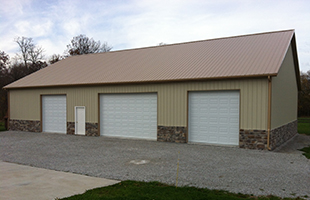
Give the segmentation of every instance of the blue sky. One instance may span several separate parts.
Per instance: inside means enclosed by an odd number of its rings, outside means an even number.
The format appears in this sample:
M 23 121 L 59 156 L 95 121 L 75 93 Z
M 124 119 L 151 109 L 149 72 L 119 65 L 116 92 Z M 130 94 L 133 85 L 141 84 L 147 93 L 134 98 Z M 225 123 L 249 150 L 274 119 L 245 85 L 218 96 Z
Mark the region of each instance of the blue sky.
M 169 44 L 183 42 L 216 38 L 255 33 L 291 29 L 295 29 L 296 35 L 300 69 L 305 72 L 310 70 L 310 0 L 196 0 L 101 0 L 11 0 L 0 0 L 0 50 L 4 51 L 13 57 L 18 50 L 18 45 L 13 41 L 17 36 L 33 37 L 35 43 L 44 48 L 47 60 L 53 54 L 63 54 L 72 37 L 82 34 L 102 42 L 106 41 L 115 50 L 154 46 L 161 42 Z

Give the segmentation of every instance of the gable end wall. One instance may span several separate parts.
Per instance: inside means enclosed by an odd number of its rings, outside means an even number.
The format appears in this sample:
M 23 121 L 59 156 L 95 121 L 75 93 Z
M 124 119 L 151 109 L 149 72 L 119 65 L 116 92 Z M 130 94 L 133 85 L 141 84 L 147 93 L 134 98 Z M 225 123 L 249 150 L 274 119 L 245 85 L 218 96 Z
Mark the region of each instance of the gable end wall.
M 278 128 L 286 124 L 293 122 L 297 120 L 298 96 L 298 90 L 295 70 L 293 56 L 292 47 L 290 46 L 285 57 L 281 67 L 277 76 L 272 78 L 272 97 L 271 102 L 272 100 L 271 107 L 271 129 Z

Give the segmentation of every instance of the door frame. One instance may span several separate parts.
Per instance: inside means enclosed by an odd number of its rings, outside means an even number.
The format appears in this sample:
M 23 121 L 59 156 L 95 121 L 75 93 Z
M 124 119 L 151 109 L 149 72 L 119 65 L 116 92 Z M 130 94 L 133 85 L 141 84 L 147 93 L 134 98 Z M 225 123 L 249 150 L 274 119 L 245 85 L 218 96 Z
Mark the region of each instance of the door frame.
M 75 134 L 78 135 L 86 135 L 86 117 L 85 113 L 86 115 L 85 106 L 75 106 L 75 110 L 74 108 L 75 112 Z M 77 116 L 77 109 L 79 108 L 83 108 L 84 112 L 84 122 L 85 126 L 84 130 L 84 134 L 79 134 L 77 131 L 78 129 L 77 126 L 78 128 L 77 123 L 78 123 L 77 120 L 78 119 Z

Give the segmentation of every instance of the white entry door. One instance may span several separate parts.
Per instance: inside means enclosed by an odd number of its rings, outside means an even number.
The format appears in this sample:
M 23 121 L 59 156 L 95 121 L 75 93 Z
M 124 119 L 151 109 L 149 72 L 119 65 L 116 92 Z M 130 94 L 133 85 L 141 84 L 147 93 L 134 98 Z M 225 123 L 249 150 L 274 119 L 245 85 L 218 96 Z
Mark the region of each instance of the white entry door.
M 100 135 L 107 136 L 115 137 L 132 138 L 136 138 L 156 140 L 157 138 L 157 93 L 143 93 L 139 94 L 100 94 Z
M 233 145 L 239 145 L 239 91 L 212 91 L 208 92 L 189 92 L 189 134 L 188 138 L 189 142 L 205 143 L 210 144 Z
M 85 107 L 83 106 L 76 106 L 75 109 L 75 134 L 80 135 L 85 135 Z
M 46 95 L 42 96 L 42 126 L 43 132 L 62 133 L 66 133 L 67 131 L 66 110 L 66 96 L 64 95 Z

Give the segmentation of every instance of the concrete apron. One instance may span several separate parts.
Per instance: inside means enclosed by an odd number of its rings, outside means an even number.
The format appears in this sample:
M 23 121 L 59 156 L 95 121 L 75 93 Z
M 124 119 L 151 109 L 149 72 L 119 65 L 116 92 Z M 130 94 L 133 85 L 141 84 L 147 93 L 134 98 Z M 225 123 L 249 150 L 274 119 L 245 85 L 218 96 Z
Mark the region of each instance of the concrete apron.
M 119 181 L 112 180 L 101 178 L 92 177 L 70 173 L 62 172 L 16 164 L 4 162 L 0 161 L 0 199 L 14 200 L 25 199 L 34 200 L 32 199 L 52 200 L 56 198 L 62 198 L 72 196 L 72 195 L 84 193 L 87 190 L 95 188 L 100 187 L 111 185 L 118 183 Z

